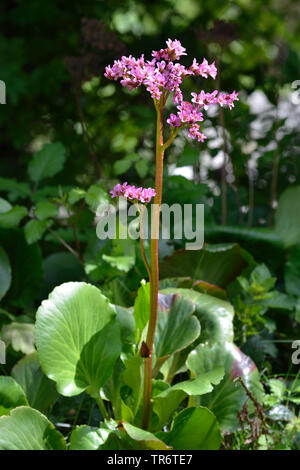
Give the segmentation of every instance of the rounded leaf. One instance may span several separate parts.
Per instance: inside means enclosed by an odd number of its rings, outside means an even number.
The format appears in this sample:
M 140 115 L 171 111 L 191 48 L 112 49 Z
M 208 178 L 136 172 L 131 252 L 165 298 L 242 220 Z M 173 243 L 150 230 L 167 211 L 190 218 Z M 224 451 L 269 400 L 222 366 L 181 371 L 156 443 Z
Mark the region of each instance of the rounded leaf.
M 121 347 L 119 326 L 116 320 L 115 309 L 96 287 L 82 282 L 69 282 L 55 288 L 47 300 L 43 301 L 37 313 L 36 330 L 36 344 L 42 369 L 49 378 L 57 382 L 57 389 L 62 395 L 69 396 L 76 395 L 87 389 L 92 396 L 99 396 L 99 391 L 111 374 L 116 360 L 120 354 Z
M 66 444 L 62 434 L 55 429 L 53 424 L 42 414 L 38 411 L 32 408 L 24 406 L 13 409 L 9 416 L 4 416 L 0 418 L 0 450 L 66 450 Z

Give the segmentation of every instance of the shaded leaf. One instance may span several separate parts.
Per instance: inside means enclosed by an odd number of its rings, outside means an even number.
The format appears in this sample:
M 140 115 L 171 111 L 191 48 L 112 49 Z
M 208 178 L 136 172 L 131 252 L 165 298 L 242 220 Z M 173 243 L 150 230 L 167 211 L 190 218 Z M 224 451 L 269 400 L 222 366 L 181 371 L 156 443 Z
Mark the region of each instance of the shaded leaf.
M 221 443 L 221 435 L 218 423 L 216 418 L 212 412 L 206 408 L 202 407 L 190 407 L 180 412 L 173 421 L 171 431 L 166 433 L 158 433 L 157 435 L 175 450 L 218 450 Z
M 300 244 L 298 244 L 292 248 L 288 255 L 288 258 L 285 267 L 284 279 L 285 281 L 285 288 L 288 294 L 294 295 L 300 298 Z
M 276 232 L 283 241 L 285 247 L 291 246 L 299 242 L 300 236 L 300 222 L 299 217 L 295 217 L 295 214 L 299 214 L 300 210 L 300 186 L 295 186 L 287 189 L 282 193 L 279 199 L 277 209 L 275 215 L 275 228 Z
M 0 246 L 0 300 L 2 299 L 8 290 L 11 284 L 11 278 L 12 280 L 11 271 L 11 267 L 9 259 L 4 249 Z
M 208 342 L 212 344 L 216 342 L 233 341 L 233 319 L 234 313 L 232 305 L 228 302 L 217 298 L 188 289 L 180 289 L 169 288 L 161 290 L 161 294 L 176 294 L 182 296 L 195 304 L 195 314 L 200 322 L 201 326 L 201 335 L 199 339 L 202 342 Z
M 220 244 L 218 245 L 206 245 L 202 250 L 194 251 L 179 250 L 169 257 L 164 258 L 161 264 L 160 271 L 161 278 L 172 277 L 179 277 L 186 276 L 190 277 L 194 280 L 199 280 L 214 284 L 220 287 L 225 287 L 231 282 L 240 274 L 247 264 L 241 252 L 239 245 L 235 244 Z
M 174 353 L 183 349 L 197 339 L 200 333 L 200 325 L 198 319 L 194 314 L 195 308 L 194 304 L 190 301 L 179 296 L 159 294 L 159 307 L 157 324 L 154 343 L 155 347 L 155 353 L 157 358 L 167 357 Z
M 19 384 L 11 377 L 7 376 L 0 376 L 0 416 L 4 415 L 8 415 L 11 410 L 19 406 L 24 405 L 28 405 L 26 397 L 23 390 Z
M 9 255 L 12 272 L 12 281 L 11 286 L 5 297 L 5 301 L 10 303 L 15 306 L 25 308 L 30 307 L 39 295 L 43 279 L 42 264 L 42 260 L 40 250 L 37 244 L 28 245 L 25 239 L 23 230 L 17 229 L 0 229 L 0 243 Z
M 55 388 L 55 383 L 47 378 L 42 371 L 40 365 L 36 352 L 21 359 L 13 368 L 11 373 L 14 378 L 22 388 L 24 391 L 27 399 L 30 406 L 41 411 L 43 411 L 55 403 L 58 398 L 58 395 Z

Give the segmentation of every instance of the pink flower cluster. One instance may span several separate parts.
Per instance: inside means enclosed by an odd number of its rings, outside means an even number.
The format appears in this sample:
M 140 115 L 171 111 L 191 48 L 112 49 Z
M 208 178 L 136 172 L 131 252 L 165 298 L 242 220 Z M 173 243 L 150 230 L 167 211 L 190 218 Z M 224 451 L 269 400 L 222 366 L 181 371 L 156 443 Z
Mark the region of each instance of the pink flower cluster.
M 177 114 L 171 114 L 167 121 L 168 124 L 172 127 L 181 127 L 179 128 L 188 127 L 189 129 L 189 136 L 193 139 L 197 138 L 198 141 L 203 142 L 207 136 L 200 132 L 200 126 L 196 123 L 203 121 L 203 113 L 199 110 L 203 107 L 206 111 L 209 105 L 218 104 L 221 106 L 227 105 L 231 110 L 234 105 L 234 101 L 238 99 L 238 95 L 235 91 L 230 94 L 218 93 L 217 89 L 211 93 L 206 93 L 202 90 L 199 94 L 193 92 L 191 93 L 192 97 L 191 103 L 183 101 L 177 105 Z
M 120 60 L 115 60 L 113 65 L 106 67 L 105 77 L 112 80 L 116 80 L 120 79 L 121 84 L 131 90 L 140 86 L 144 85 L 153 99 L 158 101 L 162 99 L 164 103 L 171 92 L 173 94 L 173 101 L 177 107 L 177 114 L 171 114 L 167 121 L 171 127 L 188 127 L 190 137 L 199 141 L 203 142 L 206 137 L 200 132 L 199 122 L 203 121 L 203 115 L 200 109 L 203 108 L 207 111 L 209 105 L 218 104 L 222 106 L 227 105 L 230 109 L 234 106 L 233 102 L 238 99 L 238 95 L 235 91 L 230 94 L 220 93 L 216 90 L 211 93 L 205 93 L 203 89 L 199 94 L 192 92 L 192 103 L 184 101 L 180 86 L 184 78 L 188 76 L 200 76 L 206 78 L 211 77 L 215 80 L 217 73 L 217 69 L 214 63 L 209 64 L 205 58 L 200 65 L 194 58 L 192 65 L 188 68 L 177 62 L 176 62 L 181 56 L 186 55 L 186 50 L 178 40 L 167 39 L 166 43 L 167 47 L 161 50 L 152 52 L 153 59 L 146 62 L 143 55 L 138 59 L 131 56 L 127 57 L 123 56 Z
M 200 75 L 206 78 L 209 76 L 216 78 L 217 70 L 214 64 L 209 65 L 206 59 L 199 65 L 195 58 L 192 66 L 188 69 L 182 65 L 174 62 L 179 59 L 182 55 L 186 55 L 185 49 L 178 40 L 172 41 L 170 38 L 167 42 L 167 48 L 152 52 L 153 59 L 146 62 L 143 55 L 138 59 L 131 56 L 127 57 L 123 56 L 120 60 L 115 60 L 113 66 L 107 66 L 104 74 L 106 78 L 113 80 L 121 79 L 121 84 L 131 90 L 140 86 L 143 84 L 150 93 L 152 98 L 159 100 L 163 93 L 169 94 L 174 91 L 176 103 L 182 101 L 182 96 L 179 87 L 184 77 L 191 75 Z
M 113 198 L 122 196 L 134 201 L 139 201 L 143 203 L 147 203 L 151 201 L 151 199 L 157 194 L 153 188 L 143 188 L 141 187 L 137 188 L 133 185 L 131 186 L 126 182 L 122 184 L 118 184 L 110 191 L 112 199 Z

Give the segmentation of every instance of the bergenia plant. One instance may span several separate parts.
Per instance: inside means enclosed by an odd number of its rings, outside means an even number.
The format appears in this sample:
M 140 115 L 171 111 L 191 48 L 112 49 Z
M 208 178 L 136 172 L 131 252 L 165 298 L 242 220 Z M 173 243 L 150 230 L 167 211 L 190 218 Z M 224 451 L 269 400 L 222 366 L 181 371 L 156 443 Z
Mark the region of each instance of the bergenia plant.
M 173 142 L 181 129 L 188 129 L 188 137 L 203 143 L 206 137 L 201 130 L 201 124 L 204 120 L 204 112 L 212 105 L 228 106 L 231 110 L 239 96 L 234 90 L 231 94 L 221 93 L 215 90 L 211 93 L 203 90 L 191 93 L 191 100 L 185 101 L 181 87 L 185 78 L 193 76 L 216 79 L 217 69 L 214 62 L 210 64 L 205 58 L 200 64 L 195 58 L 188 68 L 178 62 L 181 57 L 186 55 L 186 49 L 181 45 L 180 41 L 168 39 L 166 43 L 167 47 L 158 51 L 152 51 L 152 60 L 146 60 L 143 55 L 138 59 L 131 56 L 127 57 L 123 56 L 120 60 L 115 60 L 113 65 L 106 67 L 105 77 L 111 80 L 120 80 L 121 85 L 132 90 L 144 85 L 152 98 L 156 112 L 156 158 L 155 189 L 136 188 L 125 183 L 116 185 L 111 192 L 112 197 L 122 196 L 134 202 L 149 203 L 154 195 L 154 207 L 152 220 L 150 250 L 150 264 L 146 259 L 142 241 L 141 245 L 143 257 L 148 271 L 150 284 L 150 313 L 146 341 L 142 342 L 140 353 L 144 359 L 144 386 L 142 428 L 147 429 L 149 425 L 152 387 L 152 357 L 157 319 L 159 279 L 158 248 L 160 217 L 160 210 L 162 199 L 164 153 Z M 167 117 L 166 123 L 164 114 L 167 100 L 171 95 L 176 110 Z M 169 130 L 164 132 L 164 126 Z
M 200 64 L 194 59 L 191 66 L 187 68 L 178 61 L 186 52 L 178 40 L 168 40 L 166 48 L 153 52 L 152 60 L 124 56 L 106 69 L 106 78 L 118 80 L 130 90 L 143 85 L 150 94 L 156 110 L 156 165 L 155 188 L 143 188 L 126 182 L 117 184 L 111 191 L 112 198 L 124 198 L 136 206 L 140 215 L 140 246 L 150 282 L 142 281 L 132 306 L 115 292 L 96 285 L 97 277 L 88 282 L 65 282 L 55 287 L 37 310 L 33 342 L 33 324 L 24 322 L 8 324 L 3 308 L 1 337 L 13 347 L 28 354 L 11 369 L 11 376 L 0 376 L 0 436 L 0 449 L 141 450 L 162 450 L 219 449 L 222 441 L 222 432 L 231 433 L 239 428 L 239 418 L 249 423 L 248 410 L 253 417 L 253 426 L 258 427 L 258 415 L 264 420 L 260 404 L 263 400 L 263 391 L 255 364 L 234 344 L 233 307 L 226 299 L 226 292 L 219 285 L 224 266 L 229 264 L 226 252 L 235 253 L 234 270 L 236 277 L 245 268 L 245 260 L 235 251 L 236 247 L 221 248 L 221 258 L 208 250 L 194 253 L 183 251 L 173 254 L 179 270 L 159 288 L 158 246 L 162 197 L 164 154 L 182 128 L 186 130 L 190 138 L 202 142 L 205 138 L 201 128 L 207 107 L 218 104 L 232 108 L 238 95 L 234 92 L 228 94 L 199 90 L 192 93 L 190 102 L 184 100 L 181 86 L 185 78 L 192 76 L 215 79 L 217 72 L 216 67 L 205 60 Z M 112 241 L 113 250 L 96 252 L 96 260 L 85 261 L 86 272 L 100 266 L 101 275 L 114 278 L 125 269 L 129 276 L 137 267 L 128 268 L 128 249 L 134 244 L 120 239 Z M 78 187 L 61 199 L 71 211 L 76 203 L 82 204 L 82 198 L 95 209 L 105 190 L 94 184 L 87 192 Z M 151 202 L 151 219 L 150 260 L 146 255 L 143 239 L 143 215 Z M 34 208 L 36 222 L 47 223 L 47 213 L 53 214 L 53 206 L 42 203 Z M 198 276 L 200 258 L 213 274 L 214 286 Z M 173 99 L 174 112 L 165 117 L 167 98 Z M 61 409 L 77 411 L 62 418 Z M 170 274 L 168 261 L 164 260 L 162 267 Z M 194 258 L 197 272 L 192 273 Z M 249 398 L 252 402 L 252 409 L 246 404 Z M 92 196 L 95 191 L 97 195 L 95 204 Z M 113 296 L 110 300 L 106 294 L 111 292 Z M 190 277 L 181 277 L 188 272 Z

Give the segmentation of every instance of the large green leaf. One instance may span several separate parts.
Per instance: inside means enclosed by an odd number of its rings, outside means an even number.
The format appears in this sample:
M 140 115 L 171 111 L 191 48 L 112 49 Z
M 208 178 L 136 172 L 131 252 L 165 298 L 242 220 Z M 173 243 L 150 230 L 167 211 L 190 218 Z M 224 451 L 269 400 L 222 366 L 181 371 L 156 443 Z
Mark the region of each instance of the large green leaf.
M 172 354 L 186 348 L 190 344 L 197 339 L 200 334 L 200 326 L 199 321 L 195 315 L 195 306 L 193 303 L 182 296 L 159 294 L 159 306 L 157 324 L 154 343 L 155 347 L 155 353 L 158 360 L 169 357 Z
M 222 381 L 217 385 L 213 389 L 210 393 L 194 399 L 196 404 L 203 405 L 207 407 L 215 414 L 222 429 L 228 431 L 236 429 L 238 422 L 237 414 L 241 409 L 246 399 L 246 394 L 240 383 L 234 382 L 234 379 L 239 376 L 243 379 L 244 383 L 258 400 L 262 402 L 263 396 L 263 391 L 262 386 L 259 381 L 259 375 L 256 366 L 252 360 L 238 349 L 233 343 L 227 342 L 213 345 L 201 344 L 189 354 L 187 361 L 187 366 L 192 371 L 193 376 L 197 377 L 217 367 L 224 367 L 225 371 L 225 375 Z
M 288 258 L 285 267 L 285 286 L 287 293 L 295 296 L 300 297 L 300 244 L 298 244 L 292 248 L 288 255 Z
M 85 283 L 69 282 L 55 288 L 48 300 L 43 301 L 37 313 L 36 330 L 36 341 L 39 357 L 43 370 L 48 377 L 57 382 L 57 388 L 60 393 L 66 396 L 76 395 L 87 389 L 90 394 L 95 397 L 99 396 L 100 389 L 105 383 L 111 374 L 116 360 L 120 355 L 121 345 L 119 324 L 116 320 L 116 313 L 114 308 L 96 287 Z
M 43 415 L 38 411 L 32 408 L 24 406 L 13 409 L 9 416 L 4 416 L 0 418 L 0 450 L 66 450 L 66 444 L 62 434 L 56 430 L 51 422 Z
M 5 297 L 5 301 L 11 303 L 17 307 L 27 308 L 31 306 L 35 300 L 39 296 L 43 278 L 42 265 L 42 260 L 40 250 L 37 244 L 28 245 L 25 239 L 23 231 L 19 229 L 0 229 L 0 243 L 7 253 L 10 260 L 12 272 L 12 281 L 11 286 Z
M 7 376 L 0 376 L 0 416 L 9 414 L 10 411 L 15 408 L 22 405 L 28 405 L 26 397 L 23 390 L 19 384 L 11 377 Z
M 233 321 L 234 311 L 232 305 L 228 302 L 218 298 L 197 292 L 193 290 L 181 288 L 167 288 L 160 291 L 163 294 L 177 294 L 190 301 L 195 304 L 195 314 L 201 323 L 201 334 L 199 340 L 202 342 L 208 342 L 212 344 L 216 342 L 233 341 Z
M 13 368 L 11 374 L 25 392 L 29 405 L 34 408 L 43 411 L 55 403 L 58 398 L 58 395 L 55 388 L 55 383 L 47 378 L 42 371 L 40 365 L 36 352 L 35 352 L 20 360 Z
M 190 407 L 180 412 L 173 421 L 171 431 L 166 433 L 159 433 L 156 435 L 165 441 L 168 445 L 172 446 L 174 450 L 215 450 L 219 449 L 221 441 L 221 435 L 218 423 L 216 418 L 212 412 L 206 408 L 202 407 Z
M 200 280 L 215 284 L 220 287 L 225 287 L 237 277 L 242 271 L 246 267 L 247 263 L 241 252 L 241 250 L 238 244 L 228 244 L 211 245 L 207 245 L 201 250 L 196 251 L 190 250 L 191 251 L 181 250 L 177 251 L 169 257 L 164 258 L 161 264 L 160 271 L 161 278 L 174 277 L 190 277 L 195 280 Z
M 291 246 L 299 242 L 300 236 L 300 220 L 298 216 L 300 209 L 300 186 L 295 186 L 285 190 L 281 195 L 278 202 L 278 206 L 275 215 L 275 228 L 276 232 L 284 242 L 285 247 Z
M 28 173 L 30 177 L 33 182 L 37 183 L 43 179 L 51 177 L 60 172 L 63 168 L 66 158 L 66 150 L 63 144 L 59 142 L 47 144 L 38 152 L 34 154 L 28 166 Z
M 8 290 L 10 286 L 11 282 L 11 267 L 9 259 L 4 249 L 0 246 L 0 300 L 1 300 Z

